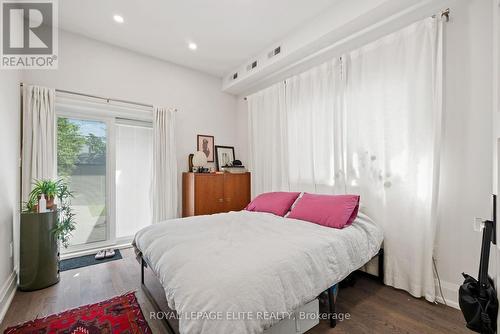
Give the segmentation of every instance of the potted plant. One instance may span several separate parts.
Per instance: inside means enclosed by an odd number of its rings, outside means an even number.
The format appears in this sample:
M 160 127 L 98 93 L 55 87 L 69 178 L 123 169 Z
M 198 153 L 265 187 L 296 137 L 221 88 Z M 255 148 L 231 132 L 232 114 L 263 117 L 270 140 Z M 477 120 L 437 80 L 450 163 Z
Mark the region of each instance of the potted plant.
M 23 206 L 23 211 L 21 215 L 20 234 L 20 250 L 19 289 L 23 291 L 31 291 L 40 289 L 50 286 L 59 282 L 59 251 L 61 243 L 67 249 L 71 235 L 75 228 L 75 215 L 72 210 L 70 200 L 73 196 L 66 182 L 62 180 L 41 179 L 35 181 L 27 202 Z M 38 202 L 43 193 L 48 203 L 50 199 L 50 209 L 44 212 L 38 212 Z M 57 206 L 53 201 L 56 200 Z
M 37 204 L 40 199 L 43 193 L 45 197 L 47 202 L 47 209 L 51 209 L 54 205 L 54 200 L 57 195 L 58 190 L 61 180 L 43 179 L 45 180 L 35 180 L 31 193 L 30 192 L 28 203 L 32 204 L 36 208 Z
M 47 209 L 57 209 L 57 223 L 52 231 L 54 235 L 66 249 L 69 245 L 69 241 L 71 234 L 75 229 L 75 215 L 72 210 L 70 199 L 73 198 L 73 194 L 70 190 L 67 182 L 62 179 L 55 180 L 49 179 L 34 180 L 32 192 L 30 192 L 28 201 L 25 205 L 25 212 L 32 213 L 38 212 L 38 203 L 43 193 L 47 202 Z M 55 207 L 55 199 L 57 199 L 59 207 Z

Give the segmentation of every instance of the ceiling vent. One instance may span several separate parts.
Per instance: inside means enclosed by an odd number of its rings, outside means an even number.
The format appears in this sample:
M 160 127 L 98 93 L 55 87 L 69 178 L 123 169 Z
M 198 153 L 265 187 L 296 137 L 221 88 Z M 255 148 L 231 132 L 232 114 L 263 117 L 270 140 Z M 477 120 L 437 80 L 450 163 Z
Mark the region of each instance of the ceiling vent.
M 268 59 L 273 57 L 277 55 L 281 52 L 281 47 L 279 46 L 269 52 L 268 55 Z
M 257 67 L 257 61 L 252 62 L 251 64 L 247 65 L 247 71 L 250 71 Z

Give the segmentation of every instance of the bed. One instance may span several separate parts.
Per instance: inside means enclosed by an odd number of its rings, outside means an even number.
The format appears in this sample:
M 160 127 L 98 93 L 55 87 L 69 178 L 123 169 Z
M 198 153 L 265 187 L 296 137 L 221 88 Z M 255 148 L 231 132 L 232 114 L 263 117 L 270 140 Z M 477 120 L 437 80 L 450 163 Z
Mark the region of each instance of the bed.
M 324 291 L 331 292 L 330 288 L 364 265 L 379 252 L 383 238 L 382 230 L 364 214 L 360 213 L 353 224 L 342 229 L 330 228 L 295 219 L 284 218 L 268 213 L 241 211 L 169 220 L 145 228 L 136 234 L 133 244 L 142 263 L 141 270 L 146 266 L 151 270 L 163 288 L 169 308 L 177 312 L 180 333 L 239 333 L 260 334 L 287 318 L 296 310 L 312 302 Z

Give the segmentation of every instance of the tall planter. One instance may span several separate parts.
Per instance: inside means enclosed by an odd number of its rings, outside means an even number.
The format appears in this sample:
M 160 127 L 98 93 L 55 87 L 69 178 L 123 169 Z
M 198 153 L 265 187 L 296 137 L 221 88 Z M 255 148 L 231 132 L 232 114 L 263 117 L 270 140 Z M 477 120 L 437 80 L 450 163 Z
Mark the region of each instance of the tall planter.
M 57 224 L 57 210 L 44 213 L 22 213 L 20 227 L 20 256 L 19 289 L 23 291 L 31 291 L 45 288 L 59 282 L 59 251 L 58 240 L 53 231 Z

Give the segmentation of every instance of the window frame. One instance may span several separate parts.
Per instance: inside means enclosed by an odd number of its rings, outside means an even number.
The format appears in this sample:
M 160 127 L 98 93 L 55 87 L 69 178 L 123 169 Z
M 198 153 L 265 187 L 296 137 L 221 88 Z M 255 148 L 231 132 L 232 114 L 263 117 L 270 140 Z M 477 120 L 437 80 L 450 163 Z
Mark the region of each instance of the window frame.
M 122 122 L 127 122 L 151 126 L 153 125 L 153 113 L 151 108 L 140 110 L 136 108 L 131 108 L 110 103 L 105 103 L 74 97 L 60 96 L 56 95 L 55 112 L 57 121 L 58 118 L 69 118 L 83 120 L 104 122 L 106 126 L 106 199 L 105 203 L 106 207 L 106 240 L 76 245 L 71 245 L 67 248 L 61 248 L 61 258 L 68 258 L 85 254 L 90 254 L 100 249 L 121 247 L 130 245 L 134 236 L 116 238 L 116 124 Z M 57 142 L 57 125 L 56 127 L 56 144 Z M 55 166 L 57 166 L 57 154 L 56 159 Z M 135 112 L 131 112 L 136 109 L 138 110 Z

